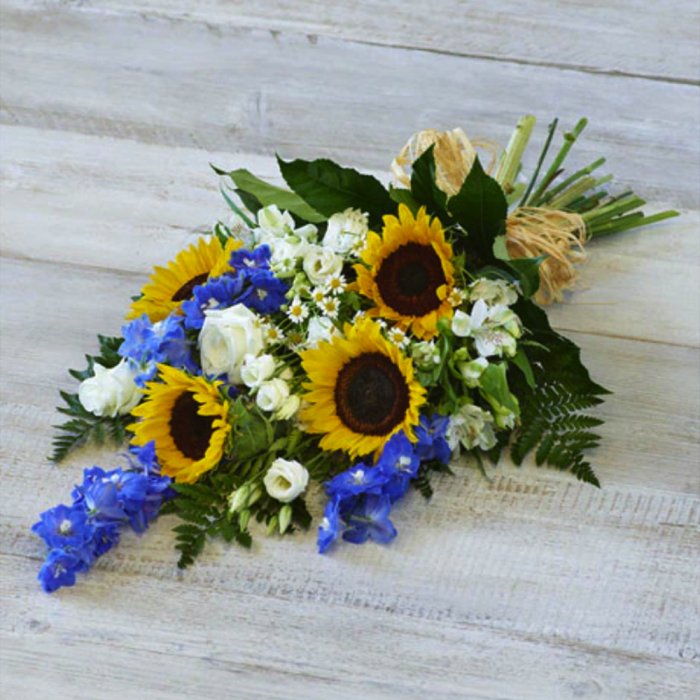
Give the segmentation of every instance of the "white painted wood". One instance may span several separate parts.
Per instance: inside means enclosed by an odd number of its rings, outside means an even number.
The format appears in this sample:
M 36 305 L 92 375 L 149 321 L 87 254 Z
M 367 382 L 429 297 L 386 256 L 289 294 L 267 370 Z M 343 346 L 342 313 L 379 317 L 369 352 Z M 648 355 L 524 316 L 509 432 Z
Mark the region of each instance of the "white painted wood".
M 126 12 L 227 26 L 240 26 L 278 32 L 306 34 L 312 42 L 322 36 L 393 47 L 402 47 L 530 65 L 545 65 L 580 71 L 617 73 L 699 84 L 700 78 L 700 54 L 696 49 L 700 33 L 700 15 L 697 4 L 688 0 L 665 2 L 663 12 L 648 12 L 634 0 L 614 0 L 605 4 L 539 0 L 486 3 L 475 0 L 434 0 L 429 3 L 402 0 L 331 2 L 324 0 L 305 0 L 298 2 L 283 0 L 199 0 L 195 3 L 181 0 L 94 0 L 77 6 L 84 11 Z M 21 4 L 44 10 L 60 6 L 59 0 L 22 0 Z
M 412 133 L 420 129 L 464 127 L 469 135 L 489 136 L 505 144 L 517 119 L 529 110 L 541 119 L 536 142 L 541 143 L 547 121 L 558 114 L 567 130 L 584 114 L 592 120 L 589 132 L 577 147 L 577 162 L 590 163 L 603 153 L 623 186 L 631 185 L 645 197 L 668 199 L 681 206 L 698 207 L 698 179 L 700 91 L 696 86 L 570 71 L 366 45 L 331 39 L 309 40 L 304 36 L 114 13 L 86 12 L 71 6 L 30 9 L 5 7 L 0 36 L 3 48 L 3 122 L 222 151 L 241 151 L 309 157 L 329 156 L 356 167 L 383 169 Z M 537 145 L 530 155 L 530 163 L 537 158 Z
M 209 161 L 228 167 L 248 167 L 260 176 L 282 184 L 273 158 L 243 154 L 208 153 L 188 148 L 173 148 L 100 137 L 6 126 L 2 128 L 3 152 L 1 191 L 5 204 L 0 215 L 4 254 L 14 257 L 69 262 L 148 273 L 154 263 L 164 263 L 191 239 L 191 232 L 229 214 L 217 189 L 218 179 L 208 167 Z M 688 320 L 700 317 L 700 219 L 695 211 L 685 212 L 683 217 L 657 226 L 595 242 L 590 247 L 590 259 L 583 268 L 577 292 L 569 297 L 569 302 L 551 310 L 553 322 L 563 329 L 693 346 L 700 346 L 700 327 Z M 651 295 L 647 293 L 650 278 L 664 280 Z M 145 273 L 121 298 L 128 299 L 145 278 Z
M 477 5 L 439 0 L 428 14 L 420 3 L 253 3 L 206 0 L 188 7 L 180 0 L 98 0 L 77 4 L 5 0 L 0 35 L 2 85 L 0 224 L 0 435 L 0 693 L 11 700 L 105 698 L 457 698 L 547 700 L 551 698 L 691 698 L 700 683 L 700 369 L 698 295 L 699 250 L 697 199 L 700 90 L 683 82 L 697 80 L 697 55 L 690 50 L 697 15 L 687 2 L 635 11 L 635 3 L 551 3 Z M 28 529 L 40 511 L 66 498 L 85 465 L 117 466 L 111 450 L 84 449 L 59 467 L 47 464 L 57 389 L 76 386 L 65 371 L 94 349 L 96 332 L 117 333 L 127 299 L 140 286 L 150 265 L 175 253 L 192 231 L 223 212 L 208 160 L 276 177 L 272 154 L 337 157 L 351 166 L 383 170 L 409 133 L 421 127 L 459 125 L 503 141 L 523 111 L 561 115 L 570 124 L 583 112 L 596 121 L 572 161 L 581 164 L 606 154 L 612 170 L 653 200 L 651 210 L 679 204 L 694 208 L 667 225 L 598 242 L 571 301 L 552 310 L 552 321 L 579 343 L 593 375 L 616 392 L 602 408 L 604 443 L 591 455 L 605 488 L 599 492 L 551 470 L 501 464 L 490 483 L 468 466 L 441 482 L 431 505 L 415 494 L 395 510 L 399 537 L 390 547 L 345 545 L 326 558 L 315 554 L 314 533 L 258 540 L 252 553 L 215 543 L 195 568 L 183 574 L 175 569 L 170 519 L 163 519 L 143 537 L 129 535 L 74 589 L 44 597 L 34 579 L 45 547 Z M 479 31 L 465 40 L 458 21 L 438 24 L 439 15 L 467 16 Z M 599 71 L 644 74 L 660 81 L 589 73 Z M 318 515 L 324 499 L 316 490 L 309 502 Z M 556 29 L 575 19 L 566 40 Z M 444 53 L 484 55 L 482 61 Z M 558 64 L 573 71 L 526 64 Z

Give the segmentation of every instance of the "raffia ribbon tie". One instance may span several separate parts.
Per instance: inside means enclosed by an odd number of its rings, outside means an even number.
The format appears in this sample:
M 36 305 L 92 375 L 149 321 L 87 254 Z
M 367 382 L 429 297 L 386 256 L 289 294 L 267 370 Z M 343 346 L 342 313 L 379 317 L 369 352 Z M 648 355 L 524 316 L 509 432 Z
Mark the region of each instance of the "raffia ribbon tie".
M 563 290 L 572 288 L 578 274 L 574 264 L 583 262 L 586 258 L 584 246 L 587 240 L 586 225 L 578 214 L 539 207 L 519 207 L 510 213 L 506 222 L 507 249 L 511 257 L 516 258 L 547 256 L 540 267 L 540 288 L 535 298 L 539 303 L 546 304 L 563 299 Z M 488 157 L 482 159 L 485 171 L 491 176 L 498 165 L 501 148 L 497 143 L 485 138 L 469 139 L 461 128 L 450 131 L 442 132 L 430 129 L 414 134 L 391 164 L 391 171 L 397 184 L 410 188 L 410 176 L 412 165 L 429 146 L 434 145 L 437 186 L 450 197 L 457 194 L 470 171 L 479 149 Z

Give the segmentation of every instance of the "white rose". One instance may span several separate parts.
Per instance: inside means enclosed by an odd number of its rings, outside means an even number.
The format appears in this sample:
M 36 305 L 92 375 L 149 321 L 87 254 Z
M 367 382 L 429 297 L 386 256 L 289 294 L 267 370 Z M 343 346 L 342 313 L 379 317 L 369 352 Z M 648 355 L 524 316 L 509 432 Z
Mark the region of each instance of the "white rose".
M 281 212 L 276 205 L 270 205 L 259 210 L 257 217 L 258 225 L 264 234 L 268 237 L 278 237 L 285 236 L 289 231 L 294 229 L 294 222 L 293 218 L 289 212 Z
M 270 467 L 263 480 L 268 494 L 273 498 L 284 503 L 290 503 L 306 489 L 309 479 L 309 474 L 306 468 L 297 461 L 277 458 Z
M 286 400 L 282 406 L 275 411 L 273 417 L 278 420 L 291 420 L 298 412 L 302 401 L 298 395 L 292 394 Z
M 275 359 L 270 355 L 266 354 L 258 357 L 250 354 L 245 356 L 241 371 L 241 378 L 244 384 L 250 388 L 257 388 L 274 374 L 276 367 Z
M 258 356 L 265 347 L 264 333 L 257 315 L 242 304 L 237 304 L 224 310 L 212 309 L 205 311 L 205 320 L 199 336 L 199 346 L 201 353 L 202 368 L 205 374 L 214 375 L 227 374 L 230 381 L 235 384 L 241 384 L 241 369 L 246 355 Z
M 335 214 L 328 220 L 327 229 L 323 239 L 323 246 L 336 253 L 344 255 L 350 252 L 366 237 L 368 230 L 368 223 L 367 216 L 358 210 L 350 208 L 343 212 Z
M 259 408 L 264 411 L 269 412 L 277 411 L 284 405 L 290 395 L 290 391 L 287 382 L 280 378 L 275 378 L 261 384 L 257 394 L 256 401 Z
M 117 366 L 109 369 L 99 364 L 94 365 L 94 376 L 83 381 L 80 385 L 78 393 L 80 401 L 85 409 L 98 416 L 107 416 L 111 417 L 128 414 L 139 402 L 143 395 L 133 380 L 140 372 L 126 360 L 122 360 Z
M 337 255 L 331 250 L 317 246 L 309 246 L 304 258 L 303 268 L 312 284 L 321 286 L 325 284 L 330 276 L 334 274 L 338 274 L 342 271 L 343 261 L 341 257 Z

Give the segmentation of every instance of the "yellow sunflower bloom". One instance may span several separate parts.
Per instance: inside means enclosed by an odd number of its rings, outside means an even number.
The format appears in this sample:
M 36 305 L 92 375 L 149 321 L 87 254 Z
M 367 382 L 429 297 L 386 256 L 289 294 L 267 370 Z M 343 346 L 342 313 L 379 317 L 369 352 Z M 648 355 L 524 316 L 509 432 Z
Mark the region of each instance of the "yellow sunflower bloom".
M 324 435 L 319 444 L 323 450 L 342 450 L 354 457 L 380 452 L 393 434 L 403 430 L 411 440 L 415 440 L 413 429 L 419 422 L 419 408 L 425 401 L 425 390 L 415 378 L 412 361 L 403 355 L 397 346 L 388 342 L 382 335 L 380 325 L 369 319 L 363 319 L 352 325 L 345 325 L 345 338 L 333 337 L 330 342 L 322 341 L 317 348 L 304 351 L 301 355 L 302 365 L 308 376 L 308 383 L 304 384 L 308 406 L 302 411 L 301 420 L 307 424 L 306 432 Z
M 228 422 L 229 402 L 222 398 L 219 389 L 222 382 L 210 382 L 201 377 L 193 377 L 182 371 L 163 365 L 158 365 L 159 377 L 163 382 L 147 382 L 145 392 L 146 398 L 131 414 L 142 419 L 128 427 L 134 434 L 133 443 L 142 446 L 153 440 L 162 473 L 173 478 L 176 482 L 193 483 L 204 473 L 216 467 L 223 457 L 225 443 L 231 428 Z
M 362 294 L 373 300 L 376 306 L 369 311 L 369 315 L 395 322 L 404 331 L 410 329 L 419 338 L 428 340 L 437 335 L 437 324 L 440 319 L 453 317 L 453 307 L 447 299 L 454 287 L 454 268 L 452 264 L 452 247 L 446 242 L 441 222 L 435 218 L 431 220 L 422 207 L 415 218 L 408 207 L 402 204 L 399 208 L 399 217 L 385 215 L 382 236 L 370 231 L 360 257 L 364 264 L 356 265 L 357 287 Z
M 231 237 L 223 247 L 217 236 L 202 236 L 199 241 L 181 252 L 165 267 L 155 266 L 149 282 L 142 289 L 142 296 L 133 303 L 126 320 L 137 318 L 146 313 L 152 323 L 163 320 L 173 311 L 180 308 L 182 302 L 191 298 L 194 287 L 205 284 L 208 279 L 217 277 L 232 269 L 229 264 L 231 253 L 242 246 L 241 242 Z

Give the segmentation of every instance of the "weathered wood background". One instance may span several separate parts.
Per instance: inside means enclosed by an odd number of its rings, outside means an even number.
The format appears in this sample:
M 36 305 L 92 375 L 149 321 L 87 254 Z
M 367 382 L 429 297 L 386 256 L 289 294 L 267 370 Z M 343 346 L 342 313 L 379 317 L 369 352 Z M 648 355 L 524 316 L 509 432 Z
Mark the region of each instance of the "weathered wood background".
M 505 699 L 582 698 L 695 699 L 700 679 L 700 474 L 699 470 L 700 314 L 700 65 L 698 5 L 690 0 L 652 3 L 440 0 L 253 2 L 249 0 L 3 0 L 0 35 L 2 200 L 2 419 L 0 580 L 2 601 L 0 689 L 3 699 L 354 698 L 396 697 Z M 72 386 L 65 370 L 95 348 L 94 334 L 118 332 L 128 298 L 141 286 L 151 265 L 169 258 L 196 229 L 224 213 L 209 162 L 276 177 L 272 154 L 334 157 L 356 167 L 383 171 L 409 134 L 423 127 L 458 127 L 505 142 L 518 116 L 530 112 L 540 116 L 539 138 L 554 114 L 567 126 L 585 114 L 592 124 L 570 159 L 582 165 L 604 154 L 621 187 L 631 185 L 657 210 L 670 205 L 683 209 L 682 219 L 594 244 L 577 292 L 551 313 L 555 324 L 578 342 L 595 376 L 615 392 L 602 409 L 605 440 L 593 459 L 604 486 L 600 492 L 553 471 L 500 465 L 490 483 L 467 466 L 442 483 L 430 505 L 414 495 L 395 512 L 400 536 L 391 546 L 341 547 L 329 557 L 315 554 L 314 532 L 284 540 L 260 538 L 252 553 L 215 546 L 185 575 L 177 572 L 167 518 L 142 537 L 128 536 L 77 587 L 50 597 L 41 593 L 34 578 L 46 550 L 29 529 L 40 511 L 66 498 L 85 465 L 117 466 L 110 452 L 83 452 L 57 468 L 47 462 L 58 389 Z

